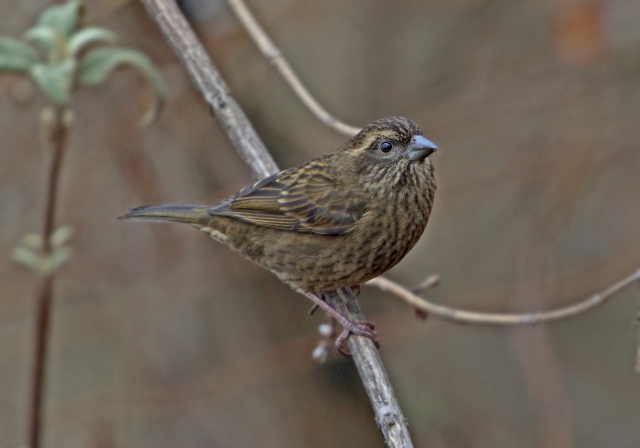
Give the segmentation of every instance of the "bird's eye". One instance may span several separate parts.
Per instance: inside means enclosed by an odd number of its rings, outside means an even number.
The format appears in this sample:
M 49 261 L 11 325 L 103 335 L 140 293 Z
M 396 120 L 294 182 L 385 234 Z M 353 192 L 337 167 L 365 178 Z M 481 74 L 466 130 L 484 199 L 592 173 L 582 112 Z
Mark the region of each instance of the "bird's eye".
M 381 143 L 380 148 L 381 151 L 386 153 L 390 151 L 392 148 L 392 144 L 389 142 L 386 141 Z

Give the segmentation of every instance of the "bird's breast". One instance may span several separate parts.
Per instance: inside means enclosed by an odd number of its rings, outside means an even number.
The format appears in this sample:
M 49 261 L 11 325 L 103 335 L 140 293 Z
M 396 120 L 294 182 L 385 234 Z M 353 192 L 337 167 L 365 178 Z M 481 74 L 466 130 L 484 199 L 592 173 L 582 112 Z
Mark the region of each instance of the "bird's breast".
M 431 190 L 411 192 L 398 196 L 384 206 L 371 210 L 370 215 L 363 219 L 362 226 L 354 236 L 354 246 L 361 248 L 358 264 L 362 270 L 368 272 L 364 281 L 382 274 L 398 263 L 418 241 L 426 227 L 433 203 L 433 194 Z

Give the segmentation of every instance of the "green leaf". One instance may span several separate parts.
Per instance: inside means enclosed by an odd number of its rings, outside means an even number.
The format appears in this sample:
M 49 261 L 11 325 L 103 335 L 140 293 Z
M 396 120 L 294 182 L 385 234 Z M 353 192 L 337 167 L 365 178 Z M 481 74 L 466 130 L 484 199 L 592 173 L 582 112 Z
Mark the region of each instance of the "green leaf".
M 147 124 L 154 121 L 158 116 L 163 104 L 165 96 L 165 86 L 160 72 L 147 56 L 137 51 L 128 49 L 118 48 L 99 48 L 91 51 L 83 58 L 78 69 L 78 81 L 80 85 L 91 86 L 101 84 L 113 70 L 122 65 L 128 65 L 137 69 L 144 75 L 155 94 L 155 102 L 154 106 L 143 118 L 143 122 Z
M 24 236 L 21 241 L 24 246 L 38 251 L 42 250 L 43 245 L 42 242 L 43 241 L 41 236 L 35 233 L 31 233 Z
M 56 249 L 51 256 L 47 261 L 47 266 L 48 272 L 52 272 L 56 271 L 64 264 L 71 259 L 72 253 L 72 249 L 65 247 Z
M 23 38 L 28 41 L 33 42 L 39 46 L 47 55 L 51 55 L 53 49 L 59 45 L 58 42 L 62 37 L 59 30 L 46 26 L 35 26 L 24 33 Z
M 79 69 L 78 76 L 79 82 L 84 85 L 96 85 L 101 84 L 112 71 L 119 66 L 124 65 L 130 65 L 138 69 L 145 75 L 152 86 L 156 91 L 164 93 L 164 85 L 160 73 L 146 55 L 134 50 L 119 48 L 99 48 L 92 51 L 85 56 L 81 62 Z
M 32 64 L 31 62 L 26 61 L 22 58 L 10 55 L 6 55 L 0 54 L 0 73 L 5 72 L 28 72 Z
M 42 256 L 25 247 L 19 246 L 14 249 L 13 254 L 13 259 L 21 263 L 31 269 L 37 272 L 42 272 L 43 263 Z
M 26 43 L 15 39 L 0 36 L 0 72 L 27 72 L 32 65 L 38 62 L 38 54 L 36 50 Z
M 52 247 L 62 247 L 69 240 L 73 233 L 72 227 L 68 226 L 61 226 L 54 231 L 50 238 L 50 243 Z
M 69 41 L 69 51 L 71 55 L 75 56 L 82 50 L 89 45 L 96 43 L 100 43 L 113 44 L 117 39 L 117 35 L 114 33 L 106 29 L 98 27 L 86 27 L 72 35 Z
M 33 63 L 37 62 L 39 60 L 39 56 L 36 50 L 28 44 L 22 41 L 8 37 L 0 36 L 0 55 L 11 56 L 17 57 L 23 59 L 28 62 Z
M 60 31 L 65 36 L 70 36 L 77 27 L 79 20 L 83 14 L 84 8 L 81 1 L 77 0 L 70 0 L 65 3 L 52 6 L 43 11 L 39 18 L 38 23 L 39 26 L 51 27 Z
M 76 65 L 75 59 L 66 59 L 58 64 L 37 64 L 31 67 L 30 73 L 35 82 L 48 99 L 58 106 L 65 106 L 69 104 L 70 100 L 70 95 L 73 82 Z

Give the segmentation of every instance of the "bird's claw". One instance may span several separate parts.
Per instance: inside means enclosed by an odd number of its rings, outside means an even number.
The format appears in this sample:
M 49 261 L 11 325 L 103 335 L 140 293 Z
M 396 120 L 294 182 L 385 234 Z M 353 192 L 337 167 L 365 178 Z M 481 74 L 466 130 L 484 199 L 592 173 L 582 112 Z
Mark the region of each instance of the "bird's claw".
M 375 325 L 372 323 L 364 321 L 360 322 L 354 322 L 350 321 L 345 325 L 343 326 L 343 330 L 339 337 L 336 339 L 335 344 L 339 352 L 345 355 L 351 355 L 351 353 L 345 350 L 347 340 L 352 334 L 369 338 L 379 350 L 380 346 L 378 340 L 377 334 L 375 331 Z

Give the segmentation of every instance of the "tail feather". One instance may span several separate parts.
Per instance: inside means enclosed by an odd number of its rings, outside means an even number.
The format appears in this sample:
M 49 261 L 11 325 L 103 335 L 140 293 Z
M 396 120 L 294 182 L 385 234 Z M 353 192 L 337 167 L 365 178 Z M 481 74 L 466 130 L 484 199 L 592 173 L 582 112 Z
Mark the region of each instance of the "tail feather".
M 120 220 L 136 220 L 185 223 L 192 224 L 205 224 L 211 216 L 207 213 L 208 206 L 200 205 L 155 205 L 153 206 L 142 206 L 131 209 L 129 212 L 117 218 Z

